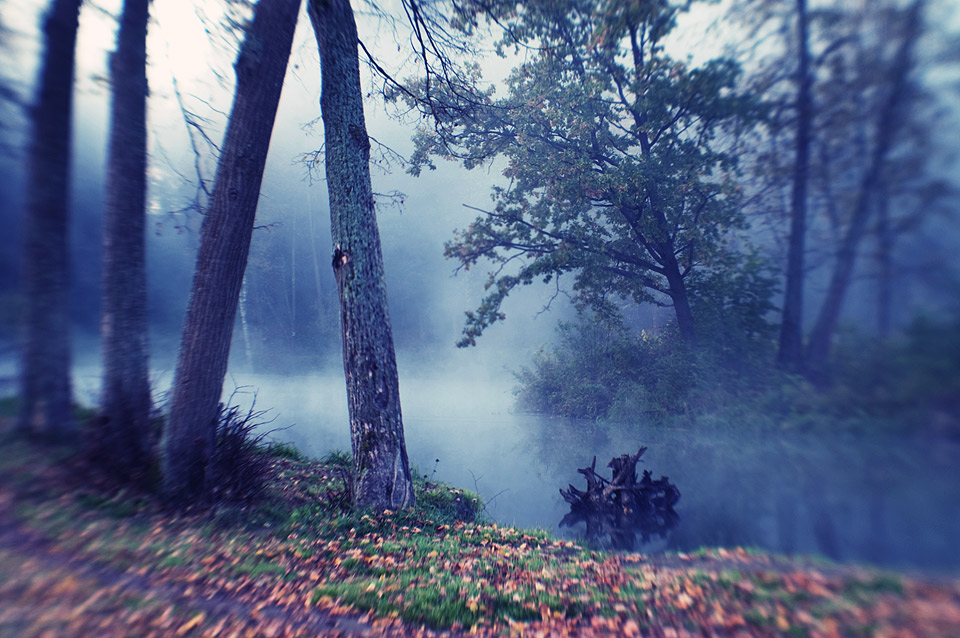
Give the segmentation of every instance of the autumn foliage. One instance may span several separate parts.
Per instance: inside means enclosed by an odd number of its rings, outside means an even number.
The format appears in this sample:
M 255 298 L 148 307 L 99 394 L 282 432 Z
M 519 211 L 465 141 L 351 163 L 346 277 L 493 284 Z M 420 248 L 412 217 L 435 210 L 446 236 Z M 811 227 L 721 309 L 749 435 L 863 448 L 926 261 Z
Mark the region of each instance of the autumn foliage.
M 70 449 L 42 450 L 8 436 L 0 458 L 0 634 L 23 636 L 461 636 L 794 636 L 821 638 L 860 635 L 887 636 L 960 636 L 960 582 L 944 578 L 928 581 L 863 569 L 788 559 L 735 548 L 656 556 L 596 552 L 538 531 L 516 529 L 483 522 L 455 520 L 459 504 L 476 498 L 463 490 L 417 479 L 418 502 L 434 505 L 406 511 L 350 512 L 336 464 L 270 456 L 267 487 L 257 502 L 201 512 L 172 514 L 147 495 L 94 487 L 75 481 L 78 461 Z

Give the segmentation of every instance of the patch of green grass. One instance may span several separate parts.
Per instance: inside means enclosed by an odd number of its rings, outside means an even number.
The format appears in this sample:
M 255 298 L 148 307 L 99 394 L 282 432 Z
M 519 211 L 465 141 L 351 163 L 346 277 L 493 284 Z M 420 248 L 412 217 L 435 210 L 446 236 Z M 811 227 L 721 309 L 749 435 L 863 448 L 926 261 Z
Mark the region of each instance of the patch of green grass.
M 291 460 L 304 462 L 310 460 L 307 456 L 293 444 L 288 442 L 271 443 L 268 448 L 268 453 L 275 458 L 287 459 Z
M 76 527 L 78 518 L 77 513 L 69 509 L 31 500 L 27 502 L 22 502 L 15 507 L 15 514 L 17 518 L 40 530 L 49 537 L 56 537 L 67 534 Z
M 478 522 L 483 508 L 483 503 L 479 495 L 469 491 L 434 482 L 415 480 L 415 493 L 417 501 L 417 508 L 422 511 L 423 516 L 431 520 L 448 523 L 456 521 L 471 522 Z
M 352 469 L 353 463 L 351 452 L 347 452 L 337 449 L 331 451 L 326 455 L 320 459 L 320 463 L 335 467 L 340 467 L 346 469 Z
M 285 567 L 276 563 L 255 558 L 252 558 L 234 565 L 232 568 L 235 574 L 255 578 L 266 575 L 269 576 L 285 576 L 289 570 Z
M 160 568 L 165 569 L 177 567 L 182 567 L 190 564 L 191 560 L 190 558 L 180 553 L 175 552 L 166 555 L 158 561 L 157 566 Z
M 863 604 L 872 601 L 876 596 L 884 594 L 904 595 L 904 589 L 902 580 L 899 576 L 892 574 L 878 574 L 872 577 L 864 579 L 850 579 L 845 582 L 841 591 L 842 595 L 857 604 Z
M 743 614 L 744 620 L 748 623 L 762 629 L 772 627 L 774 623 L 774 619 L 759 611 L 753 610 L 749 610 Z
M 116 519 L 124 519 L 130 517 L 143 509 L 144 505 L 139 499 L 130 497 L 122 490 L 113 496 L 92 492 L 81 494 L 78 499 L 78 503 L 83 507 L 93 510 L 98 510 L 108 517 Z
M 407 621 L 436 628 L 448 628 L 456 624 L 467 627 L 499 621 L 522 621 L 540 618 L 544 610 L 558 614 L 564 617 L 579 613 L 580 609 L 564 605 L 559 596 L 538 590 L 531 584 L 507 591 L 499 591 L 483 580 L 465 579 L 458 575 L 436 572 L 425 568 L 405 571 L 388 580 L 375 577 L 325 584 L 315 589 L 311 599 L 314 604 L 324 596 L 339 600 L 361 610 L 369 610 L 381 615 L 395 614 Z
M 351 521 L 352 525 L 339 536 L 338 567 L 343 573 L 315 590 L 312 600 L 329 597 L 363 610 L 370 610 L 380 615 L 394 614 L 408 621 L 439 628 L 535 619 L 546 613 L 562 617 L 580 613 L 586 604 L 596 604 L 593 613 L 602 613 L 603 592 L 585 589 L 579 600 L 572 600 L 566 590 L 572 577 L 579 581 L 580 567 L 553 554 L 543 556 L 541 545 L 554 542 L 543 532 L 528 533 L 522 530 L 458 522 L 451 525 L 414 519 L 411 513 L 385 512 L 378 516 L 366 512 Z

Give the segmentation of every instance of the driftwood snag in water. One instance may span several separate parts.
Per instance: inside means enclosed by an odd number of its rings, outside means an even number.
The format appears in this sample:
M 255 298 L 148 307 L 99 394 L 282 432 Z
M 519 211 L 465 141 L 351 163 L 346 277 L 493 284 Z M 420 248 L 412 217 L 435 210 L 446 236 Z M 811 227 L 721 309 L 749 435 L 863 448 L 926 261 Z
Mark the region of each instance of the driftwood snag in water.
M 637 533 L 641 534 L 642 542 L 648 542 L 652 533 L 663 536 L 677 524 L 679 518 L 672 506 L 680 499 L 680 493 L 676 486 L 671 484 L 666 476 L 654 481 L 649 471 L 644 470 L 641 479 L 637 481 L 636 464 L 647 448 L 642 446 L 634 456 L 625 454 L 611 460 L 607 467 L 612 468 L 612 479 L 608 480 L 596 473 L 596 456 L 590 467 L 577 470 L 586 477 L 587 491 L 582 491 L 570 484 L 568 490 L 560 489 L 560 493 L 571 506 L 571 511 L 560 521 L 560 526 L 572 526 L 582 521 L 586 523 L 586 539 L 602 542 L 609 537 L 609 545 L 615 548 L 630 550 L 634 548 Z

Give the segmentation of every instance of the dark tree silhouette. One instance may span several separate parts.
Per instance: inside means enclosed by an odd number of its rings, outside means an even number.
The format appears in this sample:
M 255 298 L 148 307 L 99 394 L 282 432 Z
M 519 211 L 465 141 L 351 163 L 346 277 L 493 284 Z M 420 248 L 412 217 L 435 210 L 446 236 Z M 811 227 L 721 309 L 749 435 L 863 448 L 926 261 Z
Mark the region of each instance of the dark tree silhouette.
M 878 0 L 866 7 L 840 2 L 811 5 L 805 0 L 739 0 L 731 6 L 730 18 L 748 29 L 741 57 L 755 61 L 751 86 L 773 106 L 767 129 L 754 146 L 753 170 L 760 179 L 754 186 L 755 210 L 791 220 L 783 235 L 787 248 L 787 270 L 778 362 L 785 369 L 801 372 L 818 383 L 827 382 L 829 354 L 849 289 L 854 285 L 865 242 L 875 240 L 880 294 L 878 315 L 881 333 L 890 329 L 895 242 L 921 226 L 921 220 L 949 210 L 955 189 L 933 169 L 945 149 L 936 140 L 935 97 L 919 64 L 926 62 L 941 67 L 955 62 L 957 55 L 930 39 L 922 50 L 915 43 L 927 34 L 923 19 L 926 0 Z M 822 300 L 806 295 L 820 304 L 807 344 L 803 345 L 804 289 L 813 293 L 811 272 L 821 267 L 828 281 Z M 768 59 L 762 59 L 773 33 L 782 44 Z
M 202 226 L 197 262 L 174 380 L 172 404 L 162 443 L 163 490 L 169 499 L 185 503 L 203 491 L 208 460 L 214 440 L 219 401 L 228 361 L 231 339 L 251 238 L 265 163 L 301 0 L 259 0 L 235 64 L 237 82 L 232 109 L 220 156 L 211 201 Z
M 803 294 L 805 278 L 804 265 L 809 147 L 812 112 L 809 60 L 806 0 L 797 0 L 796 16 L 798 45 L 797 88 L 797 121 L 795 135 L 795 159 L 791 199 L 790 224 L 785 292 L 778 352 L 778 363 L 788 370 L 799 371 L 803 366 Z
M 125 0 L 117 38 L 117 48 L 110 58 L 110 74 L 112 86 L 111 121 L 103 236 L 104 252 L 101 333 L 103 360 L 103 378 L 99 425 L 100 431 L 94 434 L 98 454 L 109 469 L 124 477 L 134 476 L 146 467 L 149 453 L 148 430 L 151 405 L 148 366 L 145 246 L 146 156 L 147 151 L 146 104 L 148 89 L 146 73 L 146 39 L 150 0 Z
M 874 143 L 859 181 L 851 211 L 850 220 L 837 248 L 836 259 L 826 295 L 811 333 L 807 348 L 806 365 L 811 376 L 820 378 L 827 363 L 833 338 L 848 288 L 852 279 L 859 245 L 868 232 L 868 223 L 873 211 L 874 194 L 880 187 L 883 170 L 897 133 L 901 130 L 904 119 L 904 112 L 910 96 L 908 85 L 911 75 L 915 70 L 914 50 L 922 29 L 923 0 L 915 0 L 905 10 L 901 35 L 890 65 L 887 84 L 884 88 L 883 98 L 876 113 L 876 119 L 872 122 Z
M 74 430 L 71 401 L 69 320 L 68 307 L 68 209 L 70 176 L 71 130 L 76 37 L 81 0 L 54 0 L 44 22 L 45 45 L 39 78 L 36 101 L 31 111 L 32 134 L 28 156 L 27 202 L 24 237 L 22 294 L 24 305 L 20 381 L 21 405 L 17 429 L 45 436 L 58 436 Z
M 322 75 L 321 107 L 325 139 L 325 165 L 329 196 L 333 245 L 333 266 L 339 292 L 344 367 L 346 378 L 354 468 L 354 496 L 356 505 L 395 508 L 414 505 L 414 493 L 404 439 L 394 347 L 388 311 L 380 242 L 369 170 L 370 146 L 363 113 L 356 24 L 349 0 L 309 0 L 308 8 L 318 44 Z

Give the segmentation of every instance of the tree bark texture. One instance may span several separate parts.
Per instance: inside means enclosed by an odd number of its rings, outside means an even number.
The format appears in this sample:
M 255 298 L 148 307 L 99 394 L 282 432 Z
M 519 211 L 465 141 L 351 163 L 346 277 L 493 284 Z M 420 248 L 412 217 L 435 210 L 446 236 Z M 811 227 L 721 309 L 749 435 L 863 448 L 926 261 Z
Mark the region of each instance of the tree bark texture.
M 806 212 L 806 193 L 807 189 L 811 124 L 812 119 L 811 84 L 809 64 L 806 0 L 797 0 L 798 69 L 797 74 L 798 89 L 797 96 L 797 124 L 795 140 L 795 158 L 791 204 L 791 218 L 789 238 L 785 294 L 778 351 L 778 363 L 787 370 L 800 371 L 803 367 L 803 303 Z
M 125 0 L 117 38 L 117 48 L 109 60 L 112 88 L 111 122 L 103 235 L 104 254 L 102 292 L 101 336 L 103 360 L 103 377 L 99 424 L 101 431 L 94 434 L 97 453 L 108 469 L 126 478 L 142 474 L 147 466 L 150 451 L 148 438 L 151 403 L 148 366 L 147 324 L 147 297 L 145 253 L 146 156 L 147 152 L 146 105 L 148 90 L 146 71 L 146 40 L 150 0 Z
M 211 202 L 202 226 L 199 250 L 174 381 L 172 405 L 162 444 L 163 489 L 168 499 L 184 502 L 196 497 L 203 491 L 208 457 L 214 443 L 219 401 L 226 372 L 237 306 L 247 260 L 264 168 L 301 0 L 260 0 L 255 6 L 253 20 L 249 26 L 235 64 L 237 82 L 232 110 L 220 155 Z
M 810 375 L 815 379 L 822 377 L 829 355 L 834 333 L 841 313 L 845 295 L 853 276 L 858 247 L 866 233 L 875 192 L 878 188 L 884 164 L 895 135 L 909 74 L 913 66 L 913 47 L 919 35 L 921 24 L 922 0 L 915 0 L 908 10 L 902 40 L 899 44 L 890 73 L 890 81 L 885 99 L 879 111 L 876 122 L 876 139 L 868 165 L 861 179 L 850 222 L 840 244 L 826 296 L 811 334 L 807 352 L 807 365 Z
M 661 197 L 656 183 L 646 189 L 651 205 L 651 212 L 656 223 L 655 237 L 656 254 L 651 253 L 652 258 L 662 266 L 662 273 L 667 280 L 668 288 L 667 293 L 673 304 L 678 331 L 682 340 L 691 345 L 696 344 L 696 328 L 689 300 L 684 273 L 682 273 L 677 257 L 675 241 L 666 215 L 660 206 Z M 645 158 L 651 158 L 653 150 L 647 133 L 641 131 L 639 139 L 642 153 Z M 634 114 L 638 130 L 643 131 L 645 115 Z
M 668 293 L 673 304 L 679 334 L 686 344 L 696 344 L 696 333 L 694 320 L 689 301 L 685 280 L 673 251 L 673 245 L 667 245 L 661 251 L 664 263 L 663 270 L 668 283 Z
M 32 134 L 28 158 L 28 183 L 22 275 L 22 292 L 24 305 L 21 353 L 19 430 L 33 434 L 54 437 L 73 431 L 72 401 L 70 376 L 68 220 L 70 172 L 72 103 L 76 38 L 81 0 L 54 0 L 44 23 L 45 46 L 38 85 L 38 96 L 31 112 Z
M 398 508 L 413 505 L 415 500 L 404 438 L 394 346 L 388 311 L 380 242 L 369 170 L 370 144 L 365 125 L 359 71 L 357 30 L 349 0 L 309 0 L 308 6 L 320 53 L 322 78 L 321 108 L 325 135 L 325 163 L 330 206 L 333 247 L 333 266 L 339 294 L 344 367 L 346 378 L 354 468 L 354 496 L 357 507 Z

